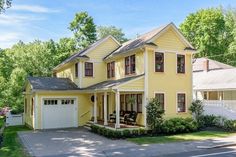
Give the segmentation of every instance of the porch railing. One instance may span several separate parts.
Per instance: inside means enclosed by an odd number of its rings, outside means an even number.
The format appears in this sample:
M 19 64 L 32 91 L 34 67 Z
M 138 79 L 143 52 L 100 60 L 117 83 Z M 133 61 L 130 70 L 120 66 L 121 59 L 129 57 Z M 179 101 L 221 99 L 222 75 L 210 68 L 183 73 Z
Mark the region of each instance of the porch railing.
M 229 119 L 236 119 L 236 100 L 205 100 L 203 101 L 204 109 L 204 114 L 211 115 L 216 115 L 225 117 Z

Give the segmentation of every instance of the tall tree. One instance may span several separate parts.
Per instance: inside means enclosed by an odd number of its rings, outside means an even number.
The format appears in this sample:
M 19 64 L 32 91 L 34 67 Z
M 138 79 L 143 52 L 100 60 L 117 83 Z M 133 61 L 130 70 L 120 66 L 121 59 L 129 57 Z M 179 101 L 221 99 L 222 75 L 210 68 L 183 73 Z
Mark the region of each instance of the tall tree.
M 96 25 L 95 25 L 92 17 L 87 14 L 89 13 L 85 12 L 79 12 L 81 13 L 76 13 L 74 20 L 70 23 L 69 29 L 74 33 L 74 36 L 77 41 L 78 45 L 78 48 L 84 48 L 96 41 Z
M 5 9 L 9 8 L 10 7 L 11 7 L 12 0 L 0 0 L 0 14 L 5 11 Z
M 97 29 L 97 33 L 98 39 L 104 38 L 105 37 L 109 35 L 111 35 L 121 43 L 126 42 L 128 40 L 125 36 L 125 35 L 122 30 L 121 28 L 118 28 L 114 26 L 98 26 Z
M 225 17 L 221 8 L 210 8 L 206 9 L 202 9 L 198 11 L 195 13 L 190 14 L 180 26 L 180 28 L 183 33 L 192 44 L 198 49 L 200 53 L 197 55 L 200 57 L 204 56 L 208 56 L 209 57 L 214 56 L 214 59 L 221 61 L 223 61 L 222 54 L 227 53 L 229 44 L 232 42 L 232 33 L 230 33 L 230 31 L 229 27 L 226 23 L 225 21 Z

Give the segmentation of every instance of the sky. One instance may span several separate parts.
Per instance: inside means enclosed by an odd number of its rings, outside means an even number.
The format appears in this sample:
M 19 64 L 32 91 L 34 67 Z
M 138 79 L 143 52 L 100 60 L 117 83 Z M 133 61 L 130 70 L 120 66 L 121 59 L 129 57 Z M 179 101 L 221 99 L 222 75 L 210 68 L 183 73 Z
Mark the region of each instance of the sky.
M 236 0 L 160 0 L 55 0 L 13 0 L 12 7 L 2 14 L 0 14 L 0 48 L 9 48 L 20 40 L 27 43 L 36 40 L 40 40 L 45 41 L 51 39 L 57 41 L 61 38 L 66 37 L 72 37 L 73 35 L 68 29 L 69 24 L 73 19 L 77 12 L 86 11 L 93 17 L 96 25 L 108 26 L 113 25 L 122 29 L 128 38 L 133 38 L 138 34 L 142 34 L 162 25 L 173 22 L 178 26 L 190 13 L 193 13 L 202 8 L 216 7 L 221 6 L 225 8 L 230 7 L 236 8 Z

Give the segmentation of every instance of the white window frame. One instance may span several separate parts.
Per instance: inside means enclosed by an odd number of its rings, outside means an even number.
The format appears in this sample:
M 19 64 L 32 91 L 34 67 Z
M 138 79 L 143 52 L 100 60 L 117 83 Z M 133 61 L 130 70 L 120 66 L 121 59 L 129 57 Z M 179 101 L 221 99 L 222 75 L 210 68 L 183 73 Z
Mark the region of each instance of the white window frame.
M 94 78 L 94 71 L 95 73 L 94 66 L 94 62 L 90 61 L 87 61 L 83 62 L 83 67 L 84 71 L 83 69 L 84 73 L 83 77 L 88 78 Z M 85 76 L 85 63 L 92 63 L 93 65 L 93 75 L 91 76 Z
M 183 113 L 187 113 L 187 107 L 188 109 L 187 104 L 187 96 L 186 92 L 177 92 L 176 95 L 176 113 L 179 114 Z M 185 112 L 178 112 L 178 94 L 185 94 Z

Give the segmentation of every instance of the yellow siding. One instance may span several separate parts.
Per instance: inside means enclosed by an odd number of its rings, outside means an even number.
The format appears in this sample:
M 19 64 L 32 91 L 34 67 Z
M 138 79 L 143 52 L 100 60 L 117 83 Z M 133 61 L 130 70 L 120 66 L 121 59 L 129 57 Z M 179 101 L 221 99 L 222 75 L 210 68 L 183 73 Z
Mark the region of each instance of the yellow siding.
M 115 60 L 115 79 L 120 79 L 126 77 L 125 74 L 125 57 L 121 57 L 123 58 L 119 58 Z M 135 59 L 136 65 L 136 74 L 139 75 L 144 73 L 144 68 L 143 64 L 144 66 L 143 52 L 140 50 L 134 51 L 135 53 L 136 61 Z
M 32 101 L 33 95 L 31 93 L 31 85 L 28 83 L 27 82 L 26 89 L 26 95 L 24 97 L 27 101 L 27 111 L 25 111 L 25 123 L 29 126 L 33 128 L 33 118 L 35 118 L 31 115 Z
M 183 51 L 186 47 L 177 35 L 175 31 L 174 32 L 173 28 L 169 28 L 166 32 L 161 35 L 154 43 L 158 45 L 158 49 L 168 50 L 173 51 Z
M 129 82 L 131 83 L 124 84 L 118 87 L 120 91 L 121 89 L 121 91 L 124 90 L 132 90 L 130 91 L 135 90 L 144 90 L 144 78 L 140 78 L 137 80 Z

